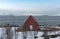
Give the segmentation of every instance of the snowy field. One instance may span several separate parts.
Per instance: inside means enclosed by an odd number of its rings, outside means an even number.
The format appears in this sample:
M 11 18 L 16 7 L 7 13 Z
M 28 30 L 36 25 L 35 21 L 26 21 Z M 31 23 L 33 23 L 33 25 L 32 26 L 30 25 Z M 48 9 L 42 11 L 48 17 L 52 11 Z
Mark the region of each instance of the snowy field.
M 34 39 L 33 36 L 34 38 L 33 33 L 32 31 L 32 34 L 29 34 L 29 32 L 27 32 L 27 39 Z M 17 39 L 23 39 L 23 35 L 22 32 L 18 32 Z M 44 37 L 40 37 L 43 35 L 43 32 L 38 32 L 37 36 L 39 37 L 36 39 L 44 39 Z M 0 30 L 0 36 L 1 38 L 1 34 L 5 31 L 2 31 L 1 27 Z M 52 39 L 60 39 L 60 37 L 55 37 L 57 38 L 49 38 Z M 48 32 L 49 36 L 50 34 L 54 34 L 55 33 L 51 33 L 49 34 Z M 56 33 L 58 33 L 57 31 Z M 30 37 L 30 35 L 31 35 L 31 36 Z
M 42 32 L 38 32 L 38 36 L 37 34 L 38 38 L 36 39 L 44 39 L 44 37 L 41 37 L 43 33 Z M 19 38 L 24 39 L 22 37 L 22 33 L 20 32 L 18 36 L 18 39 L 21 39 Z M 60 39 L 60 37 L 55 37 L 57 38 L 49 38 L 52 39 Z M 27 36 L 27 39 L 30 39 L 32 39 L 28 37 L 30 36 Z M 54 33 L 53 32 L 53 34 L 54 34 Z

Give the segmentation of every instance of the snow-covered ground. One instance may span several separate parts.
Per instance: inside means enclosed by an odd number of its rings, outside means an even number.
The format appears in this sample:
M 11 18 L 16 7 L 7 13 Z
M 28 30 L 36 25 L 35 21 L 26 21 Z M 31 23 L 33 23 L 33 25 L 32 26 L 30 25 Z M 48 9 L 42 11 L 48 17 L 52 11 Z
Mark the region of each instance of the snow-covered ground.
M 36 39 L 44 39 L 44 37 L 40 37 L 43 35 L 43 32 L 38 32 L 37 36 L 39 37 Z M 22 32 L 18 32 L 17 39 L 23 39 L 23 36 Z M 32 39 L 34 39 L 33 37 L 34 37 L 32 32 L 32 34 L 29 34 L 28 35 L 29 31 L 27 34 L 27 39 L 31 39 L 31 38 L 32 37 Z M 2 28 L 0 28 L 0 38 L 2 33 L 3 33 Z M 60 37 L 55 37 L 57 38 L 49 38 L 52 39 L 60 39 Z M 48 33 L 49 35 L 52 34 L 56 34 L 54 33 Z M 56 33 L 58 33 L 57 31 Z M 32 35 L 31 37 L 30 35 L 31 35 Z M 59 31 L 59 33 L 60 33 L 60 32 Z
M 38 38 L 36 39 L 44 39 L 44 37 L 41 37 L 43 33 L 44 32 L 38 32 L 38 35 L 37 33 Z M 21 39 L 19 38 L 24 39 L 22 37 L 22 33 L 20 33 L 22 32 L 18 33 L 18 39 Z M 60 39 L 60 37 L 55 37 L 57 38 L 49 38 L 52 39 Z M 29 36 L 26 37 L 29 39 Z M 53 34 L 55 33 L 50 33 Z

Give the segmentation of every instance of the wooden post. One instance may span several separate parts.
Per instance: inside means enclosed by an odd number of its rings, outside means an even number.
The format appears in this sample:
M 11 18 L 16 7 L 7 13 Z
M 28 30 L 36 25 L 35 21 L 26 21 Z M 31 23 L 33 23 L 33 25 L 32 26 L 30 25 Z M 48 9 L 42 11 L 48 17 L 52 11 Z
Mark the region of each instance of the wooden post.
M 10 39 L 10 28 L 9 30 L 7 26 L 6 29 L 6 31 L 7 39 Z
M 34 39 L 37 39 L 38 38 L 37 33 L 38 35 L 38 31 L 35 31 L 34 34 Z
M 15 39 L 17 39 L 18 32 L 16 32 L 16 26 L 15 28 Z
M 23 31 L 23 39 L 26 39 L 26 32 Z
M 44 31 L 44 37 L 45 39 L 49 39 L 49 36 L 47 35 L 47 31 Z

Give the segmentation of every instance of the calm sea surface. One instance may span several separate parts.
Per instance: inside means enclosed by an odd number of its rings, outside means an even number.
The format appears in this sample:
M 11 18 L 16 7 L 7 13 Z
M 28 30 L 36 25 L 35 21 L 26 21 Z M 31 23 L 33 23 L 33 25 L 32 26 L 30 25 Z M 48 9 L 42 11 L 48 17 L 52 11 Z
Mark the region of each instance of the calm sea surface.
M 22 26 L 26 20 L 27 20 L 28 16 L 0 16 L 0 24 L 5 24 L 10 23 L 8 24 L 18 25 Z M 34 18 L 38 23 L 40 25 L 59 25 L 60 23 L 60 16 L 34 16 Z

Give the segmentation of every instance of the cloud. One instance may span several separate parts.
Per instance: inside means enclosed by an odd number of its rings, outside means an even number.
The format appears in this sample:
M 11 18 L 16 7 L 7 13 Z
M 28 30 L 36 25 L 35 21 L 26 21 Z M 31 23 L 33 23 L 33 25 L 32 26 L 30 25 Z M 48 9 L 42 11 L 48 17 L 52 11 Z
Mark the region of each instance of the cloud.
M 10 14 L 18 16 L 25 15 L 29 15 L 40 16 L 45 15 L 56 16 L 54 15 L 59 16 L 60 12 L 60 8 L 57 8 L 53 7 L 55 8 L 51 7 L 50 8 L 48 7 L 41 8 L 37 7 L 39 8 L 29 8 L 25 9 L 27 8 L 23 9 L 19 9 L 15 10 L 10 9 L 6 10 L 4 9 L 0 9 L 0 15 L 12 15 Z
M 60 16 L 60 14 L 55 14 L 57 15 L 53 15 L 56 16 Z

